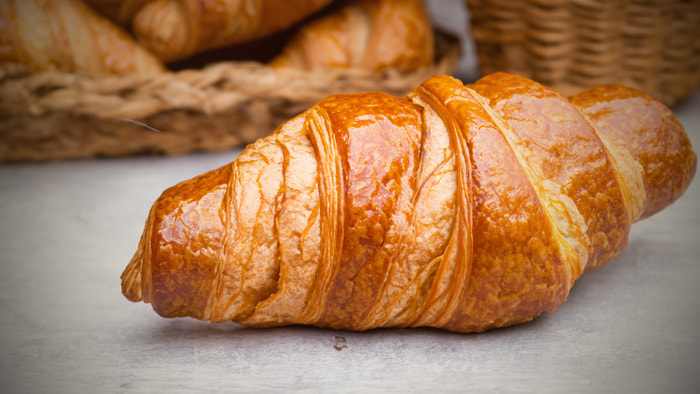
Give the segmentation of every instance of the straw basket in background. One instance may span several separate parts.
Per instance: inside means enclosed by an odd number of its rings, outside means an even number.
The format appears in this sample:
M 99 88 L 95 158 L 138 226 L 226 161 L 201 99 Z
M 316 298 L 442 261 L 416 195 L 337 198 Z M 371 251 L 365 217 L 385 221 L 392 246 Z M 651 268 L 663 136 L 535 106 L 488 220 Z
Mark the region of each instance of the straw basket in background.
M 695 92 L 700 83 L 700 0 L 465 0 L 471 17 L 471 31 L 476 47 L 480 73 L 485 74 L 497 71 L 507 71 L 531 78 L 556 89 L 565 95 L 572 95 L 586 88 L 604 84 L 619 83 L 641 90 L 669 105 L 676 104 Z
M 22 70 L 5 70 L 0 73 L 0 162 L 78 158 L 97 156 L 121 156 L 142 153 L 179 154 L 196 151 L 216 151 L 244 145 L 267 135 L 283 122 L 302 112 L 319 100 L 331 94 L 379 91 L 401 96 L 434 75 L 454 73 L 459 61 L 460 49 L 458 38 L 436 30 L 434 64 L 407 74 L 388 69 L 378 73 L 356 69 L 313 71 L 271 68 L 262 63 L 245 61 L 215 63 L 206 67 L 156 75 L 125 75 L 94 77 L 58 72 L 29 73 Z

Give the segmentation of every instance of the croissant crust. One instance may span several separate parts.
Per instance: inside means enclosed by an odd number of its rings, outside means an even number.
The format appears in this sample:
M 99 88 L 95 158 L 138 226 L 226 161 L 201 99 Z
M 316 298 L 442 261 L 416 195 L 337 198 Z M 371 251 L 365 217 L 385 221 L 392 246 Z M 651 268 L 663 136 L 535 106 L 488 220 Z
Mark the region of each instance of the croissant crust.
M 214 321 L 230 320 L 255 327 L 301 324 L 348 330 L 365 330 L 380 327 L 432 326 L 459 332 L 475 332 L 529 321 L 543 312 L 553 312 L 565 300 L 572 286 L 584 271 L 605 265 L 626 246 L 631 223 L 656 213 L 682 195 L 694 176 L 697 160 L 682 126 L 668 108 L 644 94 L 618 85 L 595 88 L 568 99 L 550 89 L 525 78 L 497 72 L 467 86 L 447 75 L 428 80 L 401 99 L 377 92 L 330 96 L 279 127 L 272 135 L 249 146 L 234 162 L 167 189 L 152 207 L 137 252 L 122 275 L 122 290 L 129 300 L 150 302 L 157 313 L 167 317 L 185 316 Z

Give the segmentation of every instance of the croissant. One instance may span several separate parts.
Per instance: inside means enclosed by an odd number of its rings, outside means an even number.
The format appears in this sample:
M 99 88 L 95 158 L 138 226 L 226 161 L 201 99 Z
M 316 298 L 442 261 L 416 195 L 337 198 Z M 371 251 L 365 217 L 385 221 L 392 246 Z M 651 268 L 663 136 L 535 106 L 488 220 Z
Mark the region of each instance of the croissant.
M 133 29 L 138 41 L 165 62 L 180 60 L 204 51 L 258 39 L 285 29 L 329 4 L 333 0 L 310 0 L 298 1 L 276 0 L 156 0 L 143 7 L 133 19 Z
M 309 70 L 321 68 L 344 67 L 353 67 L 375 71 L 390 67 L 407 72 L 432 64 L 434 53 L 434 41 L 431 21 L 422 0 L 357 0 L 344 2 L 341 7 L 302 26 L 291 39 L 279 55 L 269 63 L 274 67 L 290 67 Z
M 88 5 L 94 9 L 100 14 L 110 19 L 123 26 L 128 26 L 137 12 L 146 4 L 153 0 L 82 0 Z
M 626 246 L 631 224 L 659 211 L 682 195 L 694 176 L 697 159 L 683 128 L 667 107 L 644 94 L 619 85 L 594 88 L 568 99 L 532 80 L 497 72 L 467 86 L 452 77 L 440 76 L 428 80 L 401 99 L 378 92 L 329 96 L 244 150 L 234 162 L 165 190 L 152 207 L 136 253 L 122 275 L 122 292 L 129 300 L 150 302 L 157 313 L 166 317 L 188 316 L 216 322 L 228 320 L 255 327 L 303 324 L 342 330 L 365 330 L 380 327 L 430 326 L 458 332 L 474 332 L 526 322 L 545 312 L 552 312 L 565 301 L 574 282 L 584 271 L 605 265 Z
M 136 44 L 126 31 L 99 15 L 92 9 L 78 0 L 1 0 L 0 5 L 0 63 L 17 64 L 36 71 L 55 70 L 87 74 L 156 73 L 165 71 L 163 64 L 143 48 Z

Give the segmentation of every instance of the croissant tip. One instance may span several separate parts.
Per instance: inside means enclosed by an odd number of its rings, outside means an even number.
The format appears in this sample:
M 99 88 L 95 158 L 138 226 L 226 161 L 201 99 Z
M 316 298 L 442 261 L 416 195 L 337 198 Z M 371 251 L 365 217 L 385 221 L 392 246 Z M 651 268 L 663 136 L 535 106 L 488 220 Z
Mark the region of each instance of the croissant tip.
M 143 301 L 142 283 L 141 272 L 142 271 L 143 255 L 141 252 L 141 248 L 140 247 L 124 271 L 121 276 L 121 286 L 122 294 L 129 300 L 133 302 L 138 302 Z

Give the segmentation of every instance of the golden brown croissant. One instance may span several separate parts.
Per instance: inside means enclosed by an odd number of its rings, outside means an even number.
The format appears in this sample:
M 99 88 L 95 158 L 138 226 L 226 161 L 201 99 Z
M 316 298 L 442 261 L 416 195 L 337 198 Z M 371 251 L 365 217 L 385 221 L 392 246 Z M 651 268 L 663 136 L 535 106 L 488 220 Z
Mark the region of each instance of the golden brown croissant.
M 552 312 L 565 300 L 575 280 L 586 270 L 605 265 L 626 246 L 631 223 L 654 214 L 682 195 L 694 176 L 697 160 L 684 129 L 668 108 L 644 94 L 621 86 L 598 87 L 568 99 L 548 88 L 521 77 L 498 72 L 467 86 L 446 75 L 428 80 L 402 99 L 379 93 L 329 96 L 242 152 L 235 162 L 167 189 L 152 207 L 137 252 L 122 275 L 122 291 L 129 300 L 150 302 L 157 313 L 167 317 L 187 316 L 212 321 L 232 321 L 255 327 L 301 324 L 349 330 L 363 330 L 379 327 L 431 326 L 459 332 L 474 332 L 528 321 L 544 312 Z
M 285 47 L 280 55 L 269 63 L 275 67 L 290 67 L 304 69 L 310 69 L 341 67 L 353 67 L 375 71 L 390 67 L 408 72 L 432 64 L 434 52 L 433 32 L 431 22 L 422 0 L 357 0 L 345 2 L 343 6 L 302 26 Z
M 0 63 L 9 63 L 20 64 L 36 71 L 53 70 L 90 74 L 151 73 L 163 72 L 164 68 L 161 62 L 143 48 L 136 44 L 126 32 L 78 0 L 2 0 L 0 4 Z
M 261 38 L 289 27 L 329 4 L 333 0 L 307 0 L 299 1 L 277 0 L 155 0 L 147 5 L 134 17 L 133 28 L 138 41 L 164 61 L 168 62 L 183 59 L 191 55 L 208 50 Z

